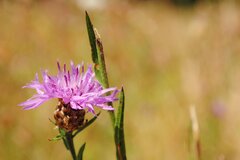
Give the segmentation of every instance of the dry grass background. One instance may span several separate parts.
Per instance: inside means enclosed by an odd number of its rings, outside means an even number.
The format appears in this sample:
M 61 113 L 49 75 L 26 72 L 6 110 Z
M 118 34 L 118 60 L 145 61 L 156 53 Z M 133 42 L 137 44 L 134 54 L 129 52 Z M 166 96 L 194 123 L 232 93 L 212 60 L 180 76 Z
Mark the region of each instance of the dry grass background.
M 188 107 L 194 103 L 199 118 L 203 159 L 208 160 L 240 160 L 240 154 L 240 47 L 240 5 L 235 1 L 228 1 L 216 3 L 200 3 L 193 7 L 187 8 L 178 8 L 168 3 L 156 2 L 134 2 L 130 3 L 104 0 L 96 9 L 88 8 L 91 18 L 102 37 L 106 54 L 106 60 L 111 86 L 124 86 L 126 91 L 126 107 L 125 126 L 127 151 L 128 159 L 175 160 L 184 160 L 189 159 L 189 129 L 190 121 Z M 52 1 L 33 1 L 29 0 L 11 1 L 0 1 L 0 103 L 0 159 L 38 160 L 49 159 L 70 159 L 70 155 L 64 148 L 62 142 L 49 142 L 48 138 L 54 137 L 57 132 L 49 121 L 57 101 L 48 102 L 34 110 L 24 111 L 16 105 L 30 97 L 33 91 L 20 88 L 34 77 L 35 73 L 47 68 L 51 73 L 56 73 L 56 60 L 67 63 L 72 60 L 76 63 L 82 62 L 91 63 L 90 50 L 84 18 L 84 7 L 82 2 L 58 0 Z M 110 160 L 115 159 L 115 153 L 110 120 L 107 113 L 102 113 L 99 119 L 79 136 L 76 142 L 78 146 L 86 141 L 85 159 L 99 159 Z

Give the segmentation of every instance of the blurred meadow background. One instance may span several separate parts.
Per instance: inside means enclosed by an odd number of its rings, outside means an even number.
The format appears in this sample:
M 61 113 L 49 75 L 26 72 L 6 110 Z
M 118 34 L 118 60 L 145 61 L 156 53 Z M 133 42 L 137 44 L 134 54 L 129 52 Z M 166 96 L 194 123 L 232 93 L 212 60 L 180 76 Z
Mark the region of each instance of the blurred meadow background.
M 90 48 L 85 23 L 85 10 L 88 10 L 94 25 L 102 36 L 108 73 L 111 86 L 124 86 L 126 94 L 125 125 L 125 134 L 128 159 L 137 160 L 185 160 L 190 159 L 189 131 L 190 125 L 189 106 L 195 105 L 199 121 L 202 152 L 202 160 L 240 160 L 240 14 L 240 3 L 235 0 L 218 1 L 196 0 L 133 0 L 129 1 L 90 0 L 0 0 L 0 80 L 0 160 L 7 160 L 44 160 L 60 160 L 71 159 L 70 153 L 65 150 L 62 141 L 49 143 L 48 139 L 53 137 L 58 133 L 48 118 L 53 119 L 53 114 L 57 101 L 51 101 L 34 110 L 23 111 L 18 105 L 32 95 L 35 91 L 28 89 L 22 89 L 21 87 L 32 80 L 36 72 L 40 73 L 44 68 L 54 75 L 57 71 L 56 61 L 69 64 L 70 60 L 80 64 L 83 60 L 86 64 L 91 64 Z M 80 146 L 83 142 L 87 142 L 84 158 L 88 160 L 96 159 L 105 160 L 115 160 L 115 150 L 110 119 L 107 112 L 102 112 L 98 120 L 77 137 L 76 146 Z

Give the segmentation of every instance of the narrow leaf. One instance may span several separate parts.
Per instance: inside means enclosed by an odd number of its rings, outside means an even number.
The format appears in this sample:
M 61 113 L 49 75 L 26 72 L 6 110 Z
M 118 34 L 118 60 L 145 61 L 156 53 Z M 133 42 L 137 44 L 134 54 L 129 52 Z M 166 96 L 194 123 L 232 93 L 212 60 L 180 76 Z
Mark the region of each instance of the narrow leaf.
M 115 124 L 115 137 L 116 149 L 117 159 L 120 160 L 126 160 L 126 151 L 125 147 L 124 132 L 124 114 L 125 100 L 124 89 L 122 88 L 120 95 L 119 101 L 119 105 L 116 119 Z
M 97 29 L 94 29 L 96 40 L 97 52 L 99 63 L 99 64 L 95 70 L 95 74 L 98 76 L 100 76 L 101 77 L 97 79 L 100 81 L 104 88 L 109 88 L 109 83 L 107 73 L 105 61 L 103 46 L 99 33 L 98 34 Z M 113 127 L 114 129 L 115 121 L 115 116 L 114 111 L 109 111 L 109 112 Z M 108 105 L 113 107 L 113 106 L 112 102 L 109 102 Z M 107 95 L 109 94 L 111 93 L 107 93 Z
M 102 84 L 103 84 L 101 73 L 99 69 L 99 65 L 95 64 L 94 69 L 95 75 L 98 81 Z
M 98 67 L 101 75 L 102 85 L 105 87 L 103 88 L 108 88 L 109 86 L 108 78 L 107 73 L 105 61 L 103 46 L 99 33 L 98 34 L 97 29 L 94 30 L 95 34 L 96 40 L 97 56 L 98 54 L 99 67 Z
M 60 140 L 65 136 L 63 136 L 59 134 L 60 135 L 58 135 L 55 137 L 51 139 L 48 140 L 50 141 L 56 141 Z
M 100 36 L 97 31 L 93 26 L 89 16 L 87 12 L 86 13 L 86 22 L 88 33 L 90 44 L 91 45 L 92 57 L 93 62 L 95 63 L 94 70 L 96 77 L 101 84 L 102 84 L 104 88 L 108 88 L 109 86 L 109 85 L 106 68 L 104 56 L 103 47 L 100 37 Z M 115 120 L 115 116 L 113 111 L 109 111 L 110 117 L 114 128 Z M 107 105 L 113 106 L 111 102 Z
M 83 154 L 85 147 L 86 143 L 84 143 L 79 150 L 77 158 L 77 160 L 82 160 L 83 158 Z
M 73 136 L 74 137 L 84 129 L 86 128 L 94 122 L 100 114 L 100 111 L 97 115 L 87 122 L 74 133 Z
M 89 16 L 87 12 L 85 12 L 86 14 L 86 23 L 88 34 L 90 44 L 91 48 L 92 56 L 92 61 L 96 64 L 100 63 L 98 62 L 98 58 L 96 44 L 96 39 L 92 23 Z

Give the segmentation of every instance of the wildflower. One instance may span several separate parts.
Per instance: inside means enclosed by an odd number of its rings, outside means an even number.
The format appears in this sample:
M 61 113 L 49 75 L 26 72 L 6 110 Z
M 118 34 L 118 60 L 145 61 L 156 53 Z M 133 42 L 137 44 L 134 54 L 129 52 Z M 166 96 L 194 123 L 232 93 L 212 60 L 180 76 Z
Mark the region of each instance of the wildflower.
M 84 72 L 84 66 L 83 64 L 75 66 L 73 62 L 71 62 L 71 71 L 66 69 L 66 65 L 65 63 L 62 69 L 60 65 L 61 64 L 57 63 L 58 69 L 58 74 L 55 76 L 50 76 L 47 70 L 42 72 L 42 83 L 40 82 L 37 73 L 35 79 L 22 88 L 30 88 L 35 89 L 37 93 L 30 98 L 26 101 L 20 104 L 25 110 L 31 109 L 35 108 L 39 106 L 43 103 L 53 98 L 59 98 L 59 105 L 54 113 L 54 117 L 56 121 L 57 125 L 68 130 L 72 130 L 76 128 L 77 125 L 72 125 L 75 127 L 63 127 L 65 126 L 69 126 L 69 124 L 74 122 L 79 124 L 83 123 L 85 111 L 95 114 L 94 107 L 98 107 L 104 110 L 113 110 L 115 109 L 107 104 L 116 100 L 117 100 L 116 95 L 118 92 L 117 88 L 110 88 L 104 89 L 100 83 L 96 80 L 94 72 L 92 71 L 92 67 L 89 65 L 86 72 Z M 111 92 L 111 94 L 105 94 Z

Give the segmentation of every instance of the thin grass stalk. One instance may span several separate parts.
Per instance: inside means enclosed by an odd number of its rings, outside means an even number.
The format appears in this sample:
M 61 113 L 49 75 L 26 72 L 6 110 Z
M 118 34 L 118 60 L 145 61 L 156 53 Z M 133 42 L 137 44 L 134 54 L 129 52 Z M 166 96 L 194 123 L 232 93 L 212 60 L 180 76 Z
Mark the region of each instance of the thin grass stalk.
M 197 160 L 201 160 L 202 155 L 201 150 L 200 135 L 198 119 L 197 117 L 196 110 L 195 106 L 191 106 L 189 109 L 191 124 L 191 141 L 193 143 L 189 145 L 193 146 L 191 148 L 192 155 L 191 153 L 192 156 L 192 159 Z

